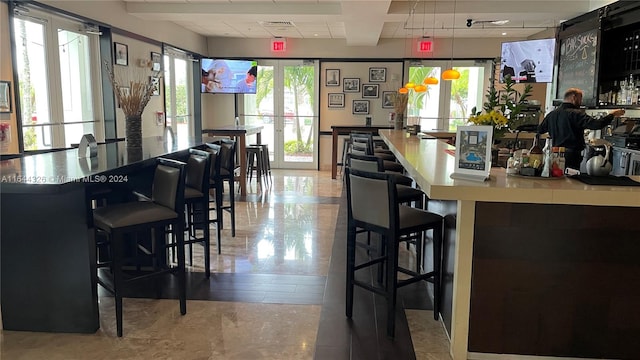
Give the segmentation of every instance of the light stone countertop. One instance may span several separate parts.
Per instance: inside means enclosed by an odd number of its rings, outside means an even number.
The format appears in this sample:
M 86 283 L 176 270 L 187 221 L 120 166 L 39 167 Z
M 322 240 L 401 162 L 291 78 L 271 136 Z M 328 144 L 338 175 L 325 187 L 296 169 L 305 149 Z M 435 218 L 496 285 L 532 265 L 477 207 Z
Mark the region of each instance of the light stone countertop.
M 455 147 L 451 146 L 440 140 L 434 139 L 421 139 L 398 130 L 380 130 L 380 135 L 389 146 L 409 174 L 430 198 L 444 200 L 465 200 L 495 202 L 562 204 L 640 207 L 640 186 L 616 186 L 588 185 L 570 178 L 552 179 L 507 176 L 504 168 L 491 168 L 490 180 L 483 182 L 454 179 L 449 178 L 454 169 L 455 157 L 444 150 L 455 151 Z M 640 182 L 640 175 L 631 178 Z

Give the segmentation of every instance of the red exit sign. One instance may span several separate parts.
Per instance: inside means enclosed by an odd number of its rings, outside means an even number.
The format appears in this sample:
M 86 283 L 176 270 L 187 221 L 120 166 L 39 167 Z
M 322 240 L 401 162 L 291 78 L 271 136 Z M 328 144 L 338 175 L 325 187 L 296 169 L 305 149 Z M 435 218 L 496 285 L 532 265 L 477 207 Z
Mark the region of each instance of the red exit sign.
M 432 52 L 433 50 L 433 42 L 429 40 L 421 40 L 419 41 L 418 42 L 418 52 Z
M 271 44 L 271 51 L 274 52 L 282 52 L 286 51 L 286 40 L 284 39 L 272 39 Z

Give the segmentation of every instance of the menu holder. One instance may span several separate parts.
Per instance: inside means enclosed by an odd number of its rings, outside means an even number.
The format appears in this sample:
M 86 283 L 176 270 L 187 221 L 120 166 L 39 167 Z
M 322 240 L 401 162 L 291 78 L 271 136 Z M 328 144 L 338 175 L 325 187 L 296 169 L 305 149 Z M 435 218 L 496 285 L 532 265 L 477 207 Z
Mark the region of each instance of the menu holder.
M 450 178 L 484 182 L 489 179 L 491 166 L 491 152 L 493 137 L 493 126 L 457 126 L 455 158 L 455 169 Z

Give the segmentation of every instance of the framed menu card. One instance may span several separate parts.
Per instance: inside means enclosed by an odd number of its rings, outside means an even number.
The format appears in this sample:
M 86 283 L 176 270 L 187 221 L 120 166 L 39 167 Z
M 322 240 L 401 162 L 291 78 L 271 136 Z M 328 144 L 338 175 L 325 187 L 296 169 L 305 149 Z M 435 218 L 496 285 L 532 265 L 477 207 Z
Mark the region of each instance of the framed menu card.
M 491 153 L 493 130 L 493 126 L 457 126 L 455 158 L 455 170 L 450 176 L 455 179 L 462 179 L 476 181 L 484 181 L 489 179 L 491 164 Z

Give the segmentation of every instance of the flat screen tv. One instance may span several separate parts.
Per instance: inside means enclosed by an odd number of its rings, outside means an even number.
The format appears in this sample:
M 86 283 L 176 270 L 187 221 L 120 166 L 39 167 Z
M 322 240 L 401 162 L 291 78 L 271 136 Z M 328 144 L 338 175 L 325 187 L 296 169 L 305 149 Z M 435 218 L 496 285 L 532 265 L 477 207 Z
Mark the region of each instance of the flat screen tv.
M 203 58 L 201 61 L 201 70 L 202 74 L 201 89 L 201 93 L 251 94 L 256 94 L 257 72 L 257 61 L 251 60 L 242 60 Z
M 520 83 L 531 83 L 535 82 L 544 83 L 550 83 L 553 79 L 553 71 L 555 48 L 555 38 L 547 39 L 530 40 L 510 42 L 503 42 L 501 49 L 500 83 L 504 83 L 505 75 L 510 75 L 513 80 Z

